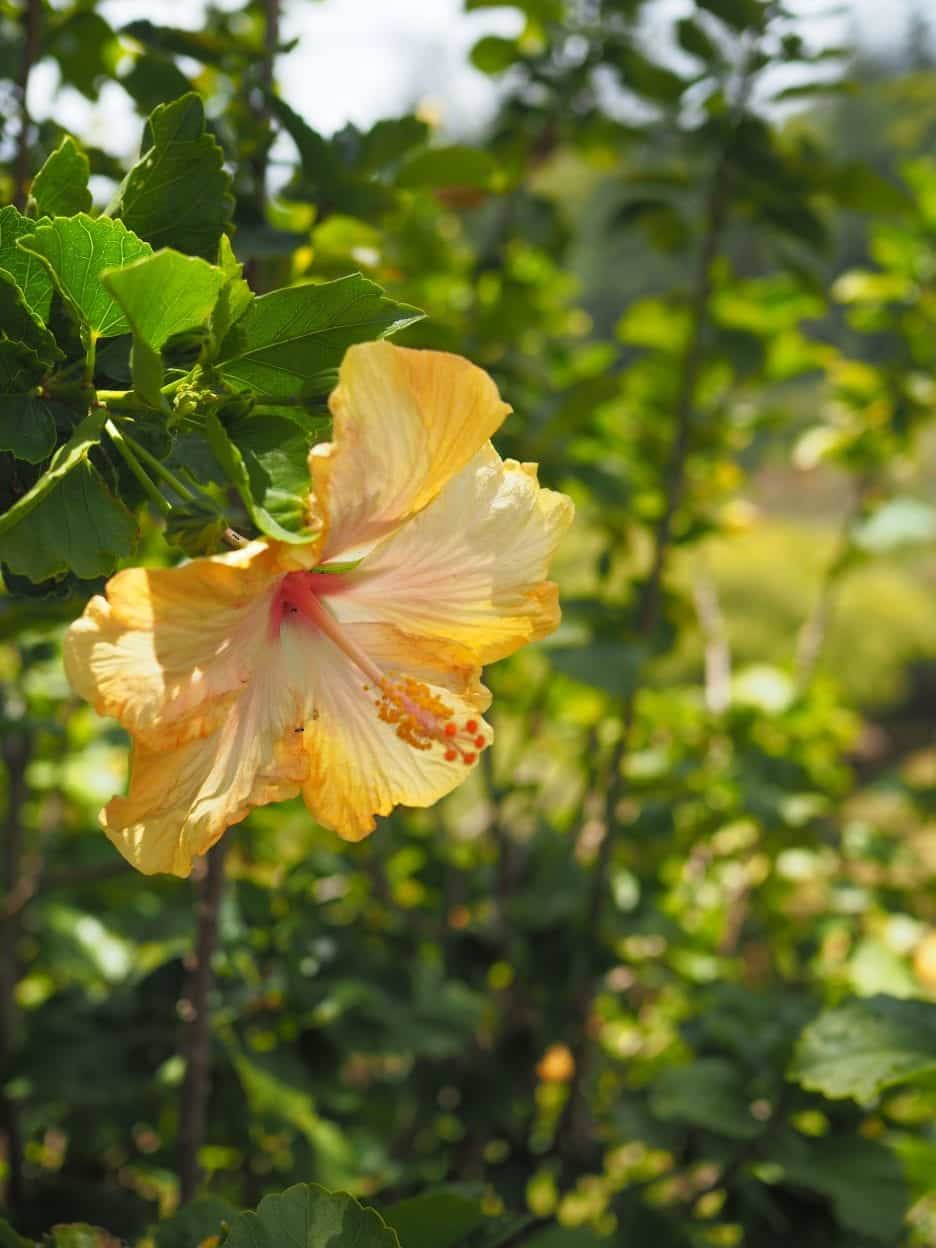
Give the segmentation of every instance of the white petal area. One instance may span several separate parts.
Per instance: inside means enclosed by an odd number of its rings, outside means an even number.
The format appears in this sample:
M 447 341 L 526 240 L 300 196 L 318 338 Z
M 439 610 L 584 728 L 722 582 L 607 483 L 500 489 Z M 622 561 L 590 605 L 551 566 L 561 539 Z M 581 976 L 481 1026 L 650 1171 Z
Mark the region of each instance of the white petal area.
M 491 377 L 464 358 L 442 352 L 401 348 L 382 341 L 351 346 L 343 359 L 339 384 L 329 400 L 334 419 L 333 442 L 312 448 L 309 463 L 314 485 L 311 520 L 324 526 L 320 562 L 354 560 L 432 500 L 499 427 L 511 409 L 501 399 Z
M 113 716 L 150 748 L 171 748 L 215 729 L 250 680 L 267 635 L 271 600 L 282 573 L 277 549 L 260 541 L 231 554 L 192 561 L 174 568 L 133 568 L 116 574 L 108 583 L 105 596 L 95 596 L 65 635 L 64 656 L 66 673 L 75 691 L 92 703 L 100 714 Z
M 460 784 L 470 772 L 473 763 L 446 759 L 447 743 L 433 742 L 429 749 L 418 749 L 398 738 L 394 726 L 379 718 L 373 689 L 364 690 L 367 679 L 328 638 L 300 622 L 290 627 L 301 640 L 306 671 L 312 672 L 314 711 L 305 728 L 304 744 L 309 760 L 309 773 L 302 792 L 306 805 L 317 821 L 351 842 L 360 840 L 375 829 L 377 815 L 386 815 L 397 805 L 429 807 Z M 354 631 L 355 641 L 369 647 L 369 656 L 396 663 L 410 675 L 425 681 L 427 692 L 443 701 L 451 710 L 460 730 L 469 722 L 475 725 L 475 733 L 487 748 L 494 735 L 480 715 L 480 709 L 489 702 L 489 694 L 478 684 L 476 668 L 450 668 L 445 660 L 435 661 L 430 650 L 392 631 L 364 627 Z
M 551 558 L 574 515 L 573 503 L 564 495 L 539 487 L 534 465 L 502 460 L 488 443 L 426 508 L 377 547 L 347 579 L 345 591 L 334 600 L 334 611 L 344 622 L 382 621 L 391 623 L 407 634 L 457 643 L 471 653 L 478 664 L 490 663 L 555 630 L 560 620 L 557 586 L 546 579 Z
M 256 670 L 217 728 L 208 734 L 170 749 L 152 749 L 140 742 L 134 743 L 128 796 L 111 799 L 100 820 L 112 842 L 134 867 L 146 874 L 163 872 L 187 877 L 194 857 L 206 853 L 228 827 L 242 820 L 254 807 L 296 796 L 309 771 L 309 760 L 303 745 L 303 729 L 313 707 L 313 688 L 302 666 L 307 657 L 293 630 L 284 629 L 279 640 L 267 640 L 258 651 Z

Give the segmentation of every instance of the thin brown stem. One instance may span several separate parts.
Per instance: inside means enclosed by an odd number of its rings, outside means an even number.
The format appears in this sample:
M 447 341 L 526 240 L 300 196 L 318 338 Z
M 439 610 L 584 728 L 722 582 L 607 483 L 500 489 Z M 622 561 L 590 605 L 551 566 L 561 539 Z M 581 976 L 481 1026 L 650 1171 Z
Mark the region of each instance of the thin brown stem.
M 7 802 L 2 827 L 3 842 L 2 851 L 4 905 L 0 909 L 0 1127 L 6 1142 L 7 1177 L 5 1202 L 12 1210 L 21 1205 L 23 1198 L 23 1143 L 17 1106 L 2 1090 L 9 1077 L 17 1045 L 18 1015 L 15 995 L 19 969 L 18 960 L 19 917 L 17 911 L 6 903 L 18 891 L 23 845 L 22 811 L 27 797 L 26 770 L 32 747 L 31 736 L 24 730 L 8 732 L 2 751 L 7 777 Z
M 184 1026 L 181 1048 L 186 1067 L 181 1097 L 178 1160 L 180 1199 L 183 1204 L 194 1197 L 200 1177 L 198 1154 L 204 1141 L 206 1108 L 210 1082 L 211 1053 L 210 998 L 214 982 L 213 959 L 217 945 L 220 907 L 224 884 L 224 869 L 227 841 L 222 839 L 203 860 L 203 873 L 198 883 L 197 924 L 195 949 L 187 968 L 189 973 L 184 996 L 178 1005 Z
M 30 179 L 32 124 L 28 106 L 28 94 L 30 78 L 40 50 L 41 12 L 41 0 L 24 0 L 22 12 L 23 42 L 23 53 L 17 83 L 19 107 L 17 146 L 14 170 L 13 203 L 20 209 L 24 209 L 28 195 Z

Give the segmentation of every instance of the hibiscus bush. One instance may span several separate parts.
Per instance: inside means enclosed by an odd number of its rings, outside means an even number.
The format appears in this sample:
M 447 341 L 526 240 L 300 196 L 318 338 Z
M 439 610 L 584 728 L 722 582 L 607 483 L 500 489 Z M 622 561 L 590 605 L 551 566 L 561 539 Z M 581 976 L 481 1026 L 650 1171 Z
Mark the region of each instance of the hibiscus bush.
M 901 53 L 824 46 L 825 30 L 773 0 L 465 0 L 477 33 L 469 70 L 492 80 L 492 116 L 464 132 L 446 129 L 430 106 L 326 135 L 277 84 L 286 57 L 317 66 L 329 50 L 291 37 L 303 0 L 235 0 L 182 15 L 156 0 L 144 19 L 103 0 L 0 0 L 0 1199 L 0 1245 L 367 1248 L 881 1247 L 936 1244 L 936 737 L 934 402 L 936 398 L 936 72 L 925 14 L 911 15 Z M 138 152 L 117 154 L 80 99 L 138 117 Z

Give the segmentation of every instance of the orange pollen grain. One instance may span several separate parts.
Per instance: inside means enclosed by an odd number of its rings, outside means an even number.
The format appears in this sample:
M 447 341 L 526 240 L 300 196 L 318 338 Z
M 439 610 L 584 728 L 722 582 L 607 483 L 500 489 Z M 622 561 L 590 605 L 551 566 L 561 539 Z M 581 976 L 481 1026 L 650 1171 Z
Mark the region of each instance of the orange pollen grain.
M 471 752 L 467 752 L 462 755 L 463 762 L 467 765 L 473 764 L 476 760 L 476 754 Z
M 484 737 L 479 735 L 474 738 L 474 744 L 477 750 L 481 750 L 486 746 L 486 741 Z
M 470 735 L 478 732 L 478 722 L 473 719 L 469 719 L 465 725 L 466 730 Z
M 445 761 L 452 762 L 456 761 L 458 754 L 456 750 L 452 748 L 450 748 L 445 751 Z
M 446 736 L 453 737 L 457 734 L 457 728 L 454 722 L 448 721 L 444 727 L 444 732 Z

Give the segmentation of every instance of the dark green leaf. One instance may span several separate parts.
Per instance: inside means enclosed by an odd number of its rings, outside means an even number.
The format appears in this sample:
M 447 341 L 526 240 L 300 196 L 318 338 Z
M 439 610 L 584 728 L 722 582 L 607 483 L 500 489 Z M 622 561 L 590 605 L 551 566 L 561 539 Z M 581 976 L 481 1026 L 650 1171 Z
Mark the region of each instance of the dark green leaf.
M 31 349 L 46 366 L 63 357 L 53 337 L 28 306 L 22 291 L 9 273 L 0 268 L 0 334 Z
M 396 1232 L 404 1248 L 454 1248 L 485 1223 L 486 1219 L 479 1200 L 462 1194 L 456 1190 L 441 1189 L 397 1203 L 382 1211 L 384 1219 Z
M 634 688 L 641 666 L 641 656 L 636 647 L 623 642 L 597 641 L 584 646 L 549 648 L 548 653 L 549 661 L 557 671 L 574 680 L 600 689 L 614 697 L 623 697 Z
M 348 1194 L 332 1193 L 313 1185 L 296 1185 L 277 1195 L 269 1196 L 262 1200 L 256 1213 L 242 1213 L 232 1223 L 224 1248 L 281 1248 L 288 1243 L 291 1248 L 401 1248 L 396 1234 L 374 1210 L 363 1207 Z
M 429 137 L 430 129 L 427 123 L 413 116 L 405 116 L 400 118 L 379 120 L 370 130 L 361 137 L 357 164 L 364 172 L 381 171 L 397 163 L 413 149 L 425 143 Z
M 619 51 L 617 59 L 621 80 L 626 87 L 638 94 L 661 103 L 670 104 L 677 102 L 681 97 L 688 84 L 681 76 L 644 56 L 629 44 L 622 47 Z
M 708 64 L 717 63 L 721 58 L 719 50 L 717 46 L 698 22 L 692 18 L 686 17 L 678 20 L 676 24 L 676 31 L 679 44 L 686 52 Z
M 789 1076 L 808 1089 L 821 1092 L 832 1099 L 849 1097 L 868 1103 L 890 1086 L 933 1073 L 936 1069 L 936 1003 L 877 996 L 853 999 L 825 1011 L 805 1028 L 798 1042 Z
M 759 30 L 763 24 L 765 9 L 762 0 L 697 0 L 698 7 L 712 14 L 737 31 L 750 29 Z
M 169 55 L 190 57 L 205 64 L 222 64 L 231 50 L 222 36 L 206 30 L 189 30 L 157 24 L 147 19 L 138 19 L 129 23 L 121 28 L 121 33 L 134 39 L 144 46 Z
M 228 434 L 240 451 L 249 476 L 252 497 L 275 521 L 291 531 L 300 531 L 305 528 L 310 482 L 308 463 L 310 439 L 297 424 L 278 416 L 254 413 L 228 425 Z
M 908 1193 L 899 1161 L 883 1143 L 853 1135 L 809 1139 L 786 1132 L 772 1140 L 765 1156 L 772 1165 L 782 1167 L 782 1176 L 778 1181 L 820 1193 L 832 1202 L 838 1220 L 850 1230 L 890 1243 L 899 1235 L 908 1204 Z
M 34 463 L 42 462 L 53 452 L 56 439 L 56 412 L 66 415 L 67 409 L 49 400 L 24 394 L 14 395 L 0 395 L 0 450 L 10 451 L 19 459 Z
M 205 422 L 204 432 L 213 453 L 237 490 L 253 522 L 262 533 L 285 542 L 300 543 L 309 541 L 309 534 L 298 533 L 284 527 L 265 507 L 263 501 L 271 488 L 268 477 L 258 476 L 258 489 L 263 491 L 260 499 L 255 497 L 250 472 L 243 456 L 213 412 Z
M 92 100 L 97 100 L 101 81 L 112 73 L 119 49 L 112 29 L 101 15 L 76 7 L 61 22 L 53 24 L 48 39 L 48 51 L 58 61 L 64 81 Z
M 136 538 L 136 524 L 127 509 L 111 495 L 96 469 L 88 460 L 89 453 L 99 440 L 105 414 L 97 411 L 83 420 L 67 443 L 57 452 L 50 466 L 31 489 L 0 517 L 0 558 L 17 573 L 37 582 L 71 570 L 85 580 L 110 573 L 117 558 L 131 552 Z
M 750 1108 L 751 1097 L 747 1094 L 744 1074 L 733 1062 L 722 1058 L 699 1058 L 689 1065 L 661 1071 L 652 1089 L 650 1101 L 652 1112 L 662 1120 L 684 1122 L 735 1139 L 751 1139 L 761 1134 L 764 1125 L 752 1115 Z
M 352 344 L 388 336 L 424 317 L 418 309 L 395 302 L 384 295 L 380 287 L 356 274 L 326 284 L 297 286 L 271 292 L 256 299 L 226 336 L 219 349 L 218 368 L 227 380 L 274 398 L 284 398 L 302 392 L 325 393 L 333 386 L 344 351 Z
M 48 158 L 32 182 L 31 195 L 40 216 L 68 216 L 91 210 L 92 199 L 88 186 L 90 174 L 90 163 L 86 155 L 70 136 L 65 136 L 58 147 Z
M 0 395 L 9 396 L 23 396 L 35 389 L 47 371 L 47 367 L 35 350 L 21 343 L 0 335 Z
M 130 331 L 129 323 L 115 299 L 100 281 L 103 270 L 118 268 L 153 253 L 151 247 L 129 231 L 122 222 L 104 218 L 94 219 L 83 213 L 71 218 L 58 217 L 44 225 L 40 223 L 32 234 L 20 239 L 19 246 L 44 261 L 62 294 L 69 302 L 82 322 L 95 337 L 113 337 Z
M 164 101 L 174 99 L 192 91 L 192 84 L 170 58 L 156 53 L 147 53 L 137 57 L 130 68 L 119 80 L 141 112 L 149 113 Z
M 149 118 L 144 133 L 140 158 L 129 172 L 109 209 L 140 237 L 158 248 L 166 246 L 213 261 L 217 254 L 220 237 L 233 212 L 233 199 L 230 193 L 230 177 L 223 168 L 223 151 L 206 130 L 203 103 L 193 92 L 173 102 L 157 106 Z

